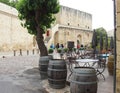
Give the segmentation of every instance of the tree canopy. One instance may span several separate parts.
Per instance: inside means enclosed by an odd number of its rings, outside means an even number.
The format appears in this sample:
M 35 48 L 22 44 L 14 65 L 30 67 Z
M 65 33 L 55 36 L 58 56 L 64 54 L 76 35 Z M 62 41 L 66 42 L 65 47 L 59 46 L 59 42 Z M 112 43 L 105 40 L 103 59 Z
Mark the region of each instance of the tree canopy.
M 19 0 L 16 7 L 19 13 L 19 15 L 18 15 L 20 19 L 23 22 L 22 25 L 23 26 L 29 30 L 27 31 L 31 34 L 36 35 L 36 39 L 38 46 L 38 47 L 40 51 L 41 56 L 45 56 L 48 55 L 46 46 L 45 45 L 43 40 L 44 40 L 43 34 L 45 33 L 46 29 L 51 27 L 51 23 L 52 25 L 55 20 L 55 18 L 54 14 L 58 13 L 60 8 L 60 6 L 58 0 Z
M 103 46 L 103 49 L 105 49 L 106 45 L 105 42 L 108 42 L 106 40 L 107 31 L 103 27 L 98 28 L 94 30 L 96 31 L 97 34 L 97 41 L 98 41 L 98 44 L 97 45 L 99 45 L 97 46 L 97 49 L 99 49 L 99 51 L 101 46 Z M 102 42 L 102 43 L 99 42 Z M 102 47 L 101 50 L 102 50 Z M 103 43 L 103 44 L 102 43 Z
M 6 4 L 15 8 L 18 1 L 19 0 L 0 0 L 0 2 Z
M 18 4 L 17 3 L 17 8 L 19 12 L 19 16 L 20 20 L 25 20 L 25 21 L 22 25 L 27 28 L 29 33 L 32 34 L 36 35 L 37 31 L 36 32 L 36 27 L 38 24 L 40 28 L 44 31 L 43 34 L 46 30 L 46 29 L 51 27 L 51 22 L 52 24 L 55 20 L 55 17 L 52 15 L 58 12 L 60 7 L 58 1 L 56 0 L 20 0 Z M 36 16 L 37 12 L 39 16 L 37 20 L 36 21 L 37 14 Z
M 102 36 L 105 37 L 107 33 L 105 29 L 102 27 L 95 29 L 97 33 L 98 38 L 98 40 L 100 35 L 102 32 Z

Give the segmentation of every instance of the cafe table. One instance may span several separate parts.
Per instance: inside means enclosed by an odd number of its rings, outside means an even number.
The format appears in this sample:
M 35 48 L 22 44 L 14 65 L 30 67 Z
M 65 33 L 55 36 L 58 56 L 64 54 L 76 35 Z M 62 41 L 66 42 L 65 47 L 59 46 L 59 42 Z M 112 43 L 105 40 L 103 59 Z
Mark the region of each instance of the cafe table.
M 87 67 L 91 67 L 95 68 L 97 77 L 99 75 L 103 77 L 105 81 L 105 77 L 103 73 L 105 70 L 105 66 L 100 68 L 99 67 L 98 62 L 100 62 L 100 60 L 98 59 L 77 59 L 76 61 L 80 66 L 81 63 L 85 64 L 81 67 L 85 67 L 83 66 Z M 92 65 L 91 66 L 91 64 L 92 64 Z
M 91 66 L 96 63 L 99 62 L 99 59 L 78 59 L 75 61 L 79 64 L 83 63 L 84 65 L 82 66 Z M 92 63 L 92 65 L 89 64 Z

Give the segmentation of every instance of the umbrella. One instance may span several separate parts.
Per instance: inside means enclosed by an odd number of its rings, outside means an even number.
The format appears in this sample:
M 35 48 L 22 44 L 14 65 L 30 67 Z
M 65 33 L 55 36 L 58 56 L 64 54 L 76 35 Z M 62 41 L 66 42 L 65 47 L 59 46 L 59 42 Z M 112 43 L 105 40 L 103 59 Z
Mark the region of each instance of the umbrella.
M 105 42 L 105 48 L 107 52 L 108 49 L 108 37 L 106 33 Z
M 100 34 L 100 51 L 104 50 L 103 49 L 103 37 L 101 32 Z
M 92 44 L 91 42 L 92 47 L 94 50 L 94 52 L 93 52 L 95 55 L 97 43 L 97 34 L 95 30 L 94 30 L 92 38 Z
M 112 50 L 114 47 L 114 42 L 113 37 L 111 37 L 110 42 L 110 49 Z

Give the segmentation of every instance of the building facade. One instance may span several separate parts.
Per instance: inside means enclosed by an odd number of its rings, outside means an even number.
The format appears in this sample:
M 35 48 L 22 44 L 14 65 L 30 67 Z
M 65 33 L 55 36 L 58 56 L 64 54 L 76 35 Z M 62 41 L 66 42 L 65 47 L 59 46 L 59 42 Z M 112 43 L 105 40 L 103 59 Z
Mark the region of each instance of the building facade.
M 66 48 L 69 41 L 73 41 L 75 45 L 76 48 L 78 42 L 80 44 L 86 45 L 90 44 L 92 36 L 92 15 L 88 13 L 84 12 L 78 10 L 63 6 L 62 5 L 59 13 L 55 15 L 56 17 L 56 21 L 52 28 L 50 32 L 51 33 L 48 41 L 49 41 L 48 45 L 49 47 L 51 43 L 55 44 L 58 43 L 63 44 Z

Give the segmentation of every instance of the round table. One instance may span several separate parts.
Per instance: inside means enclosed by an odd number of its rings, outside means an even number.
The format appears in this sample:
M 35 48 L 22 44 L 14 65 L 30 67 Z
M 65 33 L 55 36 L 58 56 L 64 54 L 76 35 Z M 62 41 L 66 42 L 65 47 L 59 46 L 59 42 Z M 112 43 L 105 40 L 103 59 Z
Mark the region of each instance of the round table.
M 90 66 L 90 64 L 88 63 L 93 62 L 94 63 L 99 61 L 99 59 L 77 59 L 76 62 L 80 63 L 84 63 L 83 67 L 84 66 Z

